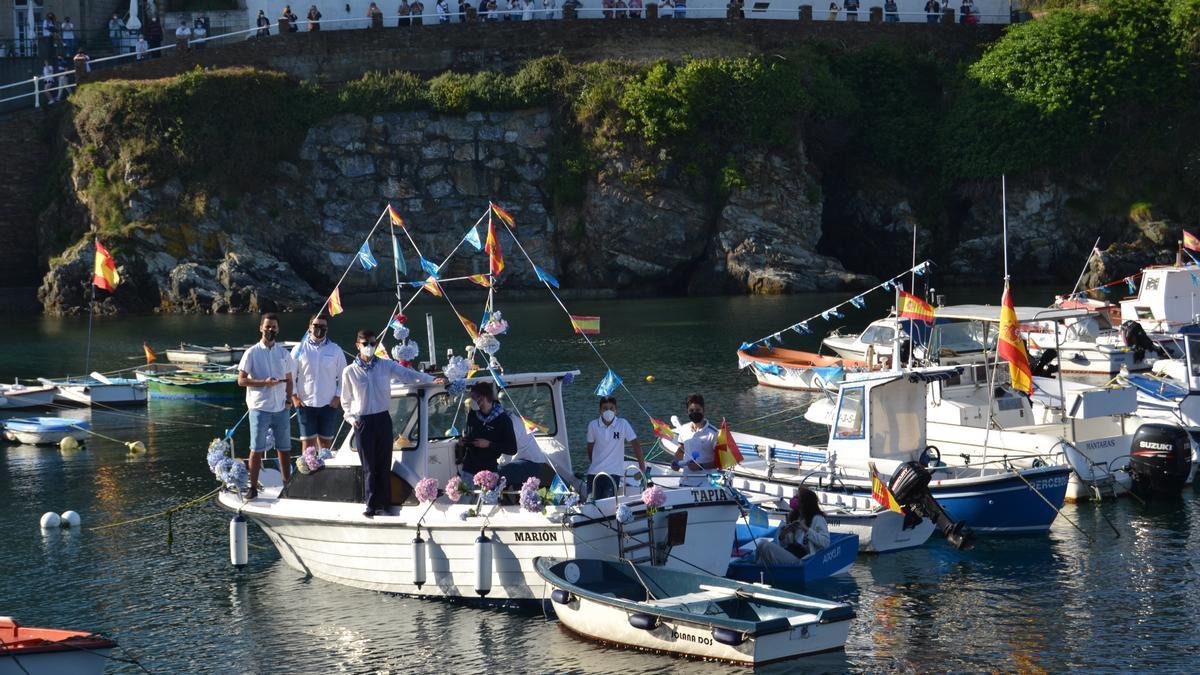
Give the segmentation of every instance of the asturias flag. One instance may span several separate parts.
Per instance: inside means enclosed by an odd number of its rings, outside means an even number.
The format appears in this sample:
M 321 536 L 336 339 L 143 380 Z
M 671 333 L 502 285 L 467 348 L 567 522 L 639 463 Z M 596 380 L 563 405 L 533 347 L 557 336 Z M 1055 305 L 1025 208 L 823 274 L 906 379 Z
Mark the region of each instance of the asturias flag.
M 1008 284 L 1006 281 L 1002 301 L 997 349 L 998 356 L 1009 362 L 1011 382 L 1014 388 L 1027 394 L 1032 394 L 1033 386 L 1031 370 L 1025 344 L 1018 331 L 1019 321 L 1011 297 Z
M 105 247 L 96 239 L 95 244 L 95 255 L 93 284 L 97 287 L 112 293 L 120 282 L 120 277 L 116 269 L 115 260 Z
M 743 460 L 743 456 L 737 446 L 728 427 L 727 422 L 723 419 L 717 439 L 715 450 L 716 458 L 720 469 L 731 468 Z
M 918 320 L 929 323 L 934 323 L 934 308 L 929 304 L 923 301 L 918 297 L 903 291 L 899 291 L 899 317 Z
M 1192 251 L 1200 252 L 1200 238 L 1185 230 L 1183 232 L 1183 247 Z

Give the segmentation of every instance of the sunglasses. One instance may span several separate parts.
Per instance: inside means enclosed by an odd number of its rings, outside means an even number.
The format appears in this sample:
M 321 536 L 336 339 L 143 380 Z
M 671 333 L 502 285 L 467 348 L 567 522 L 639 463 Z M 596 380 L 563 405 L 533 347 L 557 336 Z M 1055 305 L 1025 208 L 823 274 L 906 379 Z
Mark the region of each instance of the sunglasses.
M 377 346 L 378 342 L 375 340 L 364 340 L 360 342 L 364 346 L 373 346 L 371 347 Z

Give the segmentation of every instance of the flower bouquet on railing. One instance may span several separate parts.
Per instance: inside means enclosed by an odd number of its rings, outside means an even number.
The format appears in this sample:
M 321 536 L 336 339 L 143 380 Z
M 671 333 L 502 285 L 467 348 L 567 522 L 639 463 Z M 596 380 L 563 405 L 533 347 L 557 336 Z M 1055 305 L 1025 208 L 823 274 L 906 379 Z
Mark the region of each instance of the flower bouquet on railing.
M 214 439 L 209 446 L 207 454 L 207 463 L 214 476 L 230 490 L 239 492 L 249 488 L 249 472 L 243 463 L 230 456 L 231 447 L 226 439 Z

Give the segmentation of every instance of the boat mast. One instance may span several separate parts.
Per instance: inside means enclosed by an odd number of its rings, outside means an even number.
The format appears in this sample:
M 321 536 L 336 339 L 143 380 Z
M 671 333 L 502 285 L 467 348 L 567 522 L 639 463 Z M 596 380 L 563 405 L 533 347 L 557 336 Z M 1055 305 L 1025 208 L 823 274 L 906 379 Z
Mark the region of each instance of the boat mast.
M 1074 296 L 1082 282 L 1082 281 L 1088 270 L 1092 257 L 1096 255 L 1101 237 L 1098 236 L 1085 262 L 1077 281 L 1073 287 L 1071 294 L 1068 297 L 1068 299 Z
M 912 255 L 912 265 L 910 271 L 910 288 L 912 293 L 916 295 L 915 280 L 916 259 L 917 247 L 917 225 L 914 221 L 913 226 Z M 910 340 L 910 345 L 907 363 L 908 368 L 912 369 L 913 355 L 916 344 L 916 326 L 914 321 L 910 318 L 910 324 L 913 328 L 913 334 L 909 336 Z M 897 314 L 899 311 L 899 296 L 897 291 Z M 932 324 L 930 328 L 932 333 Z M 928 360 L 928 354 L 926 356 Z
M 87 344 L 85 355 L 85 364 L 84 375 L 90 374 L 90 357 L 92 342 L 92 334 L 95 297 L 95 281 L 94 278 L 90 284 L 90 291 Z

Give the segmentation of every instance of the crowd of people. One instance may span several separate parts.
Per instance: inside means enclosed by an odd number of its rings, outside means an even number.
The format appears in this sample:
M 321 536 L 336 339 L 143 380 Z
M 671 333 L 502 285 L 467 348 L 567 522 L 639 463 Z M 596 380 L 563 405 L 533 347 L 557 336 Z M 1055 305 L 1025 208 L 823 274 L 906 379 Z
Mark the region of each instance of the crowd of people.
M 837 0 L 833 0 L 829 5 L 827 18 L 831 21 L 838 21 L 841 13 L 845 12 L 845 22 L 857 22 L 862 0 L 843 0 L 843 4 L 839 5 Z M 928 24 L 936 24 L 941 22 L 944 10 L 951 8 L 953 0 L 927 0 L 922 9 Z M 975 25 L 979 23 L 980 14 L 973 0 L 962 0 L 958 9 L 958 22 L 965 25 Z M 901 21 L 899 9 L 896 0 L 884 0 L 882 7 L 885 23 L 897 23 Z

